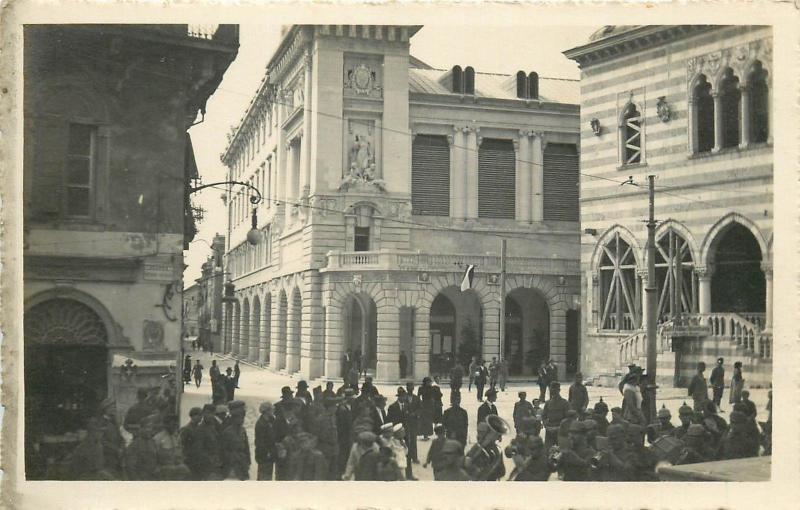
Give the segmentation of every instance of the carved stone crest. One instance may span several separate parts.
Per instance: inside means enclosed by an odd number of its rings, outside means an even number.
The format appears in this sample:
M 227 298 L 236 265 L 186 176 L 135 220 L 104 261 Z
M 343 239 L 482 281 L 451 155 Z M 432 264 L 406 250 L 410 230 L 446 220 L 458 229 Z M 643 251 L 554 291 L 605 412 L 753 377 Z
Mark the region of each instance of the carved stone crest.
M 377 83 L 377 72 L 369 66 L 363 63 L 359 63 L 352 68 L 347 70 L 344 84 L 345 88 L 353 90 L 356 94 L 363 95 L 368 95 L 374 90 L 379 90 L 380 87 Z
M 143 346 L 144 350 L 164 350 L 164 324 L 158 321 L 144 320 L 143 327 Z
M 353 277 L 353 284 L 358 292 L 360 292 L 362 287 L 362 275 L 360 274 L 355 274 Z

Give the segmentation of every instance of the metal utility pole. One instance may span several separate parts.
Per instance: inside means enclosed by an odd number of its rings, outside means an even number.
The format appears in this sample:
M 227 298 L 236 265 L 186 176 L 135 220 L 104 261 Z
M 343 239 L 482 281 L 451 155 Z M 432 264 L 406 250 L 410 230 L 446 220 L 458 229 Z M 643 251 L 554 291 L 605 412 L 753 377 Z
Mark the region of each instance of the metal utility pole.
M 506 239 L 501 239 L 500 272 L 500 313 L 499 336 L 499 361 L 503 359 L 504 354 L 505 332 L 505 312 L 506 290 Z
M 654 175 L 648 175 L 649 197 L 649 217 L 647 223 L 648 236 L 646 249 L 647 263 L 647 284 L 645 290 L 647 299 L 646 303 L 647 325 L 646 331 L 647 339 L 647 393 L 649 416 L 646 416 L 650 423 L 655 423 L 657 414 L 656 401 L 657 341 L 657 305 L 658 307 L 655 262 L 655 235 L 656 223 L 654 215 Z

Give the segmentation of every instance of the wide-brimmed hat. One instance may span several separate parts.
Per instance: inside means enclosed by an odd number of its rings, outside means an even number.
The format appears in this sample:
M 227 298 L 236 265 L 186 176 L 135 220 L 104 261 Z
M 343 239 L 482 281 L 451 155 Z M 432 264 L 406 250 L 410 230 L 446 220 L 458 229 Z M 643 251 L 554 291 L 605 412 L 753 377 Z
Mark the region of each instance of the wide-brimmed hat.
M 382 425 L 380 429 L 380 433 L 383 435 L 384 433 L 388 433 L 393 431 L 394 426 L 395 425 L 390 422 Z
M 303 380 L 301 380 L 297 383 L 296 387 L 299 389 L 306 389 L 308 388 L 308 384 L 307 381 Z

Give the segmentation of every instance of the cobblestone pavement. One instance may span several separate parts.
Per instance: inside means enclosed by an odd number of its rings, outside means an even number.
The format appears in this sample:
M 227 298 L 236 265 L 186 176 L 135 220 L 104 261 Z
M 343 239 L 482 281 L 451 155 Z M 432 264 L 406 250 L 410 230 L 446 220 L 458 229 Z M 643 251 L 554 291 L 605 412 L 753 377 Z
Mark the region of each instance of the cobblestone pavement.
M 297 375 L 285 375 L 245 363 L 240 362 L 241 373 L 236 398 L 245 402 L 247 410 L 245 425 L 252 450 L 254 450 L 254 425 L 258 417 L 258 407 L 263 400 L 276 402 L 280 395 L 280 388 L 287 385 L 294 388 L 301 378 Z M 187 422 L 189 408 L 211 402 L 211 388 L 208 371 L 212 357 L 206 353 L 196 351 L 191 353 L 193 362 L 199 358 L 205 369 L 201 385 L 198 389 L 193 383 L 186 385 L 181 404 L 181 426 Z M 512 414 L 514 403 L 518 400 L 517 392 L 526 391 L 529 399 L 538 397 L 539 389 L 535 383 L 514 383 L 508 384 L 505 392 L 499 392 L 496 404 L 500 416 L 513 426 Z M 678 424 L 678 409 L 684 401 L 689 401 L 685 388 L 659 388 L 658 408 L 663 404 L 672 412 L 674 424 Z M 467 411 L 469 418 L 469 442 L 475 441 L 476 417 L 479 404 L 474 387 L 469 393 L 465 385 L 462 389 L 462 405 Z M 602 397 L 609 407 L 621 405 L 622 398 L 616 387 L 588 387 L 590 407 Z M 759 420 L 766 420 L 767 389 L 750 389 L 751 397 L 757 407 Z M 377 384 L 379 391 L 388 398 L 387 406 L 395 400 L 397 385 Z M 424 468 L 420 465 L 414 465 L 414 475 L 421 480 L 433 480 L 432 468 Z M 234 358 L 213 354 L 223 374 L 228 366 L 233 367 Z M 430 441 L 423 441 L 418 439 L 418 456 L 423 463 L 429 449 Z M 731 406 L 727 403 L 728 393 L 727 387 L 723 399 L 723 412 L 720 416 L 726 418 Z M 450 389 L 446 384 L 442 387 L 444 405 L 448 406 Z M 327 379 L 321 378 L 308 382 L 311 388 L 319 384 L 323 386 Z M 253 459 L 250 476 L 253 481 L 256 477 L 256 465 Z M 569 383 L 562 380 L 562 396 L 566 396 Z M 512 436 L 504 437 L 500 445 L 506 445 Z M 341 385 L 341 381 L 335 378 L 334 382 L 337 388 Z M 511 469 L 508 461 L 507 470 Z

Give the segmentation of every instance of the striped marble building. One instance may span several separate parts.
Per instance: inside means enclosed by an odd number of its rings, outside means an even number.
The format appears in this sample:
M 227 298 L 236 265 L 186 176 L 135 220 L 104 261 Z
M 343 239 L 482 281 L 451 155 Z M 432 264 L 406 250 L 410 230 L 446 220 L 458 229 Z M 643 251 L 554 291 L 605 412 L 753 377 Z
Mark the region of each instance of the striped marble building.
M 610 26 L 597 31 L 587 44 L 564 52 L 581 66 L 581 256 L 583 325 L 581 363 L 585 374 L 600 378 L 617 374 L 629 363 L 645 364 L 646 224 L 648 212 L 647 175 L 655 175 L 655 215 L 658 220 L 656 270 L 658 292 L 659 380 L 680 383 L 691 375 L 698 360 L 711 366 L 719 355 L 725 357 L 729 374 L 734 361 L 742 361 L 748 384 L 767 384 L 771 379 L 771 307 L 773 226 L 772 69 L 772 32 L 768 26 Z M 631 177 L 634 185 L 620 185 Z

